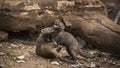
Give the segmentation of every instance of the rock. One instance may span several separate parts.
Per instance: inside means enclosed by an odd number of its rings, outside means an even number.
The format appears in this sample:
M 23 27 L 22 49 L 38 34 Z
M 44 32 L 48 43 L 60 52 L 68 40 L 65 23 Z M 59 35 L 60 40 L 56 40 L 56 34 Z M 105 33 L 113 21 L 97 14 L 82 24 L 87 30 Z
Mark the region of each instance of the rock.
M 6 54 L 7 53 L 1 52 L 0 51 L 0 56 L 2 56 Z
M 94 62 L 91 62 L 90 66 L 91 68 L 95 68 L 96 66 Z
M 56 61 L 52 61 L 51 64 L 55 65 L 59 65 L 61 64 Z
M 23 55 L 19 56 L 17 56 L 16 59 L 21 60 L 22 60 L 26 57 Z
M 24 60 L 17 60 L 16 62 L 20 63 L 24 63 L 26 61 Z
M 19 63 L 24 63 L 25 61 L 25 56 L 23 55 L 19 55 L 21 56 L 14 57 L 14 60 Z
M 4 45 L 0 44 L 0 48 L 1 47 Z
M 11 46 L 16 48 L 20 46 L 14 44 L 10 44 Z
M 70 65 L 70 68 L 83 68 L 83 64 L 82 64 L 78 62 L 78 64 L 74 64 Z

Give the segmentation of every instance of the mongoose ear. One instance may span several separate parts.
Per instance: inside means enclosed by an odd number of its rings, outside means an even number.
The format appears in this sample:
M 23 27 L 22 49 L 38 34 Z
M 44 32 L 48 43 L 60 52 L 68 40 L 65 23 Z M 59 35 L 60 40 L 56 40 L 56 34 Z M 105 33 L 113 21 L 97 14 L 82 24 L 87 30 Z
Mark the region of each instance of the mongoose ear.
M 62 23 L 64 22 L 62 22 L 58 19 L 56 19 L 55 22 L 54 26 L 55 28 L 59 27 L 59 28 L 64 30 L 65 29 L 65 25 Z

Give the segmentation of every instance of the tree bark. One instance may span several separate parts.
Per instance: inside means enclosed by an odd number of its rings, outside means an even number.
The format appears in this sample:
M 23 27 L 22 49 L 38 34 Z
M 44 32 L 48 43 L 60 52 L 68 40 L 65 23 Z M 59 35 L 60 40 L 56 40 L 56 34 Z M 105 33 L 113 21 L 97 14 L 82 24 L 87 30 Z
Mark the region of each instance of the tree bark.
M 109 51 L 108 52 L 120 54 L 120 26 L 114 23 L 109 19 L 105 16 L 98 13 L 90 13 L 89 15 L 88 13 L 88 17 L 81 17 L 76 15 L 70 14 L 72 15 L 67 15 L 63 16 L 63 18 L 67 27 L 68 27 L 68 30 L 82 37 L 90 43 L 94 44 L 92 45 L 98 47 L 105 51 Z
M 47 14 L 43 14 L 43 16 L 39 17 L 35 16 L 35 17 L 30 16 L 26 16 L 14 15 L 16 16 L 12 15 L 2 12 L 0 12 L 0 17 L 1 15 L 0 20 L 0 28 L 1 30 L 5 30 L 15 32 L 24 31 L 24 30 L 32 32 L 39 31 L 40 31 L 40 29 L 45 27 L 52 26 L 54 22 L 54 20 L 51 16 Z

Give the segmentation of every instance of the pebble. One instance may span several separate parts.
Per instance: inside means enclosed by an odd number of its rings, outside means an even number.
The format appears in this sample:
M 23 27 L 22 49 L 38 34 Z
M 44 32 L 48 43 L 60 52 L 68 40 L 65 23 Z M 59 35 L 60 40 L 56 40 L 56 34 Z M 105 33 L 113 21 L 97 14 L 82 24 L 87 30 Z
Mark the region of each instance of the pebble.
M 52 61 L 51 64 L 55 65 L 59 65 L 61 64 L 56 61 Z
M 24 60 L 17 60 L 18 63 L 24 63 L 26 61 Z
M 26 57 L 23 55 L 19 56 L 17 56 L 16 59 L 21 60 L 22 60 Z
M 2 56 L 6 54 L 7 53 L 1 52 L 0 51 L 0 56 Z

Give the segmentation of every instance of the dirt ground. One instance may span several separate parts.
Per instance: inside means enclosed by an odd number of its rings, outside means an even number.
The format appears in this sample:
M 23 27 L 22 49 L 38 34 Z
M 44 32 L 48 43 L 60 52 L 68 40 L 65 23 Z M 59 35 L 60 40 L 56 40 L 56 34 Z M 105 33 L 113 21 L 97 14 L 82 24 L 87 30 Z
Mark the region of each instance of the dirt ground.
M 108 54 L 103 52 L 101 52 L 101 56 L 99 57 L 97 57 L 93 59 L 79 60 L 79 62 L 78 60 L 79 64 L 73 64 L 65 63 L 65 62 L 59 63 L 61 61 L 59 61 L 54 59 L 55 60 L 40 58 L 42 57 L 37 56 L 35 52 L 35 48 L 36 46 L 32 44 L 19 41 L 5 41 L 7 42 L 3 41 L 5 42 L 0 42 L 0 68 L 120 68 L 120 60 L 114 57 L 112 57 Z M 25 61 L 21 62 L 23 61 L 19 62 L 18 59 L 14 59 L 19 56 L 23 56 L 25 57 L 21 59 Z M 51 63 L 54 61 L 58 62 L 59 64 L 53 64 Z
M 6 53 L 2 55 L 0 55 L 0 66 L 2 66 L 4 68 L 67 68 L 67 65 L 62 65 L 58 66 L 56 65 L 52 65 L 50 62 L 50 60 L 47 60 L 37 56 L 36 54 L 35 56 L 35 45 L 26 44 L 18 43 L 2 42 L 0 45 L 0 52 Z M 18 63 L 17 60 L 13 59 L 16 57 L 21 55 L 24 55 L 25 57 L 25 62 L 21 63 Z

